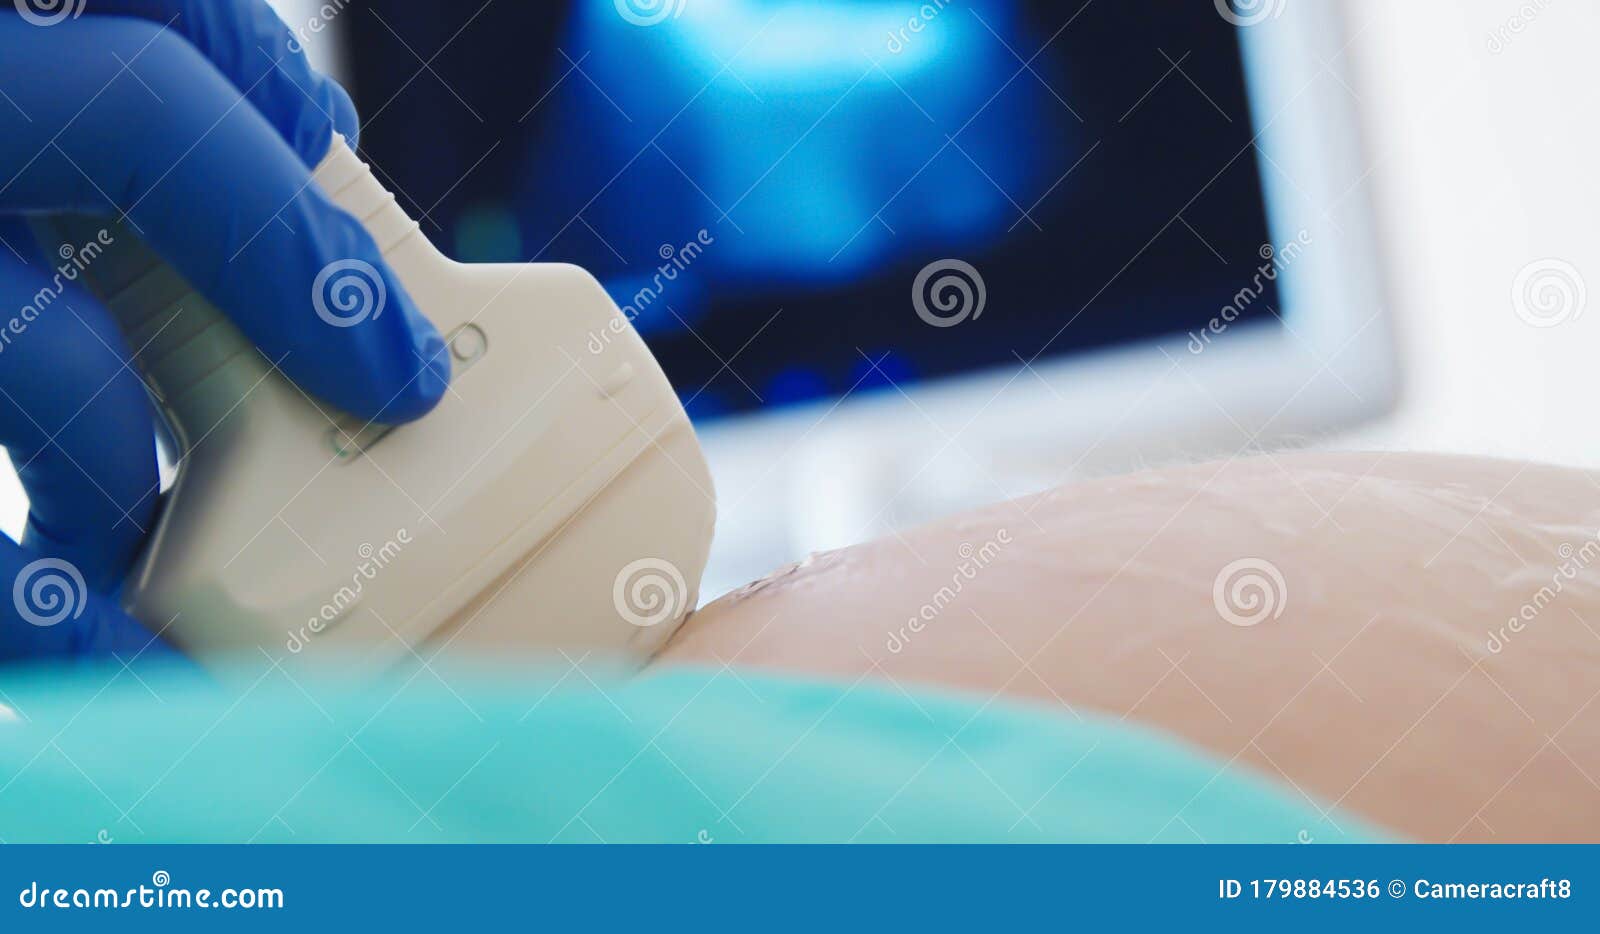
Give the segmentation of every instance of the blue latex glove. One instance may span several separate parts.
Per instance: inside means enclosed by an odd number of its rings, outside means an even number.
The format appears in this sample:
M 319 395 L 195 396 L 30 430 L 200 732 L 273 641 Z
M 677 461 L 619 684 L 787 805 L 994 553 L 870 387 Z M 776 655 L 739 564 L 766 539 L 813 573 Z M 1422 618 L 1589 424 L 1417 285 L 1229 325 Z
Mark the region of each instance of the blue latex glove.
M 303 389 L 332 405 L 365 418 L 396 422 L 420 416 L 437 402 L 449 378 L 448 356 L 437 333 L 418 312 L 359 222 L 332 204 L 308 176 L 337 130 L 355 143 L 357 116 L 344 90 L 310 68 L 288 30 L 263 0 L 20 0 L 0 7 L 0 334 L 0 436 L 32 500 L 22 544 L 0 538 L 0 659 L 116 654 L 123 659 L 164 650 L 153 635 L 167 620 L 150 620 L 146 630 L 121 611 L 113 595 L 152 526 L 159 498 L 153 408 L 110 313 L 75 281 L 56 282 L 60 257 L 40 250 L 29 234 L 28 219 L 63 212 L 127 216 L 131 228 L 226 314 Z M 386 279 L 389 312 L 352 327 L 329 327 L 311 308 L 312 282 L 327 264 L 353 258 L 373 265 Z M 19 317 L 43 291 L 60 292 L 30 320 Z

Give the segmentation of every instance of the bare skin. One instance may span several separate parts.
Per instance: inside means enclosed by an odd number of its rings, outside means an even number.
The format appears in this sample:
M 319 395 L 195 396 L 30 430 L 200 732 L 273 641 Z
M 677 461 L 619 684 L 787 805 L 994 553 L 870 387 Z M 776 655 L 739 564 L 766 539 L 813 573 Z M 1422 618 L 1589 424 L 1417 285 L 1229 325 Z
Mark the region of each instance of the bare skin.
M 1377 453 L 1277 455 L 1089 481 L 946 520 L 912 532 L 819 556 L 719 600 L 693 616 L 656 663 L 736 665 L 853 679 L 865 673 L 901 684 L 930 684 L 1055 706 L 1068 716 L 1093 712 L 1148 724 L 1279 780 L 1320 807 L 1336 805 L 1410 838 L 1431 841 L 1600 841 L 1600 475 L 1562 468 L 1473 458 Z M 1215 593 L 1219 573 L 1238 560 L 1233 573 Z

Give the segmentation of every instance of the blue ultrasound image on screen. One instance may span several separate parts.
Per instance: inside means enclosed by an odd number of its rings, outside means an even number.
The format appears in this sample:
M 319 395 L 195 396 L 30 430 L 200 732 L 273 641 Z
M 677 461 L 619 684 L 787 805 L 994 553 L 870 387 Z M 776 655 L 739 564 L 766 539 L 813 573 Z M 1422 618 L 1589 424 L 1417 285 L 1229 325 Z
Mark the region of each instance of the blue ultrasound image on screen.
M 356 91 L 369 118 L 362 147 L 402 197 L 427 214 L 425 230 L 462 261 L 570 261 L 593 271 L 644 336 L 699 419 L 978 371 L 1205 327 L 1253 277 L 1269 235 L 1236 35 L 1208 4 L 1099 3 L 931 0 L 698 0 L 628 17 L 614 0 L 486 7 L 471 24 L 473 54 L 404 46 L 394 34 L 450 36 L 455 29 L 423 28 L 445 14 L 418 4 L 382 0 L 350 27 Z M 918 304 L 913 288 L 938 263 L 972 271 L 933 282 L 981 295 L 981 310 L 958 328 L 939 326 L 937 289 Z M 1278 301 L 1270 283 L 1239 317 L 1272 321 Z M 384 118 L 385 100 L 398 112 L 439 114 L 435 132 Z M 417 59 L 434 57 L 431 74 L 416 75 Z

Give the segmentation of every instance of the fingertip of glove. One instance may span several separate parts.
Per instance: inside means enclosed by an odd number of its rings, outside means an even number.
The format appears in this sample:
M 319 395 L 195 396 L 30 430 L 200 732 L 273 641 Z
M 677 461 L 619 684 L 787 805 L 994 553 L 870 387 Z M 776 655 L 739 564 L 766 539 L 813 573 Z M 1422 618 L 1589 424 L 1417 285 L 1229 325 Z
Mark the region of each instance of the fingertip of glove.
M 359 143 L 359 117 L 351 99 L 342 87 L 330 79 L 320 78 L 314 105 L 308 105 L 299 111 L 296 125 L 289 141 L 308 169 L 315 169 L 327 154 L 335 134 L 343 136 L 353 149 Z
M 441 337 L 431 325 L 424 325 L 416 339 L 414 349 L 414 366 L 408 376 L 406 383 L 379 415 L 381 422 L 400 423 L 416 420 L 431 412 L 440 402 L 448 388 L 451 374 L 450 354 Z
M 358 112 L 348 92 L 339 84 L 331 79 L 325 79 L 324 83 L 329 97 L 329 111 L 332 117 L 333 131 L 343 136 L 352 150 L 358 148 L 360 135 L 360 121 Z

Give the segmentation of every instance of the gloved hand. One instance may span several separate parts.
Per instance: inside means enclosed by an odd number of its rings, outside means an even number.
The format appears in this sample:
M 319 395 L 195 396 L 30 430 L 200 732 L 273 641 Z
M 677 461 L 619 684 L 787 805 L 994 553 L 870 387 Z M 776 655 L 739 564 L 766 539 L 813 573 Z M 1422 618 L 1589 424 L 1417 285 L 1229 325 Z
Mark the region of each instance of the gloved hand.
M 132 621 L 113 596 L 153 523 L 159 498 L 153 409 L 118 326 L 54 251 L 41 251 L 29 232 L 28 219 L 61 212 L 113 215 L 175 267 L 309 394 L 355 415 L 389 422 L 418 417 L 438 402 L 450 374 L 442 340 L 417 310 L 359 222 L 333 205 L 309 177 L 336 131 L 356 141 L 356 113 L 343 89 L 311 69 L 289 31 L 263 0 L 19 0 L 0 11 L 0 353 L 0 436 L 31 500 L 22 543 L 0 538 L 0 661 L 43 656 L 118 654 L 123 660 L 161 650 L 156 634 L 167 620 Z M 311 310 L 312 283 L 325 265 L 355 259 L 373 265 L 385 278 L 390 312 L 352 327 L 330 327 Z

